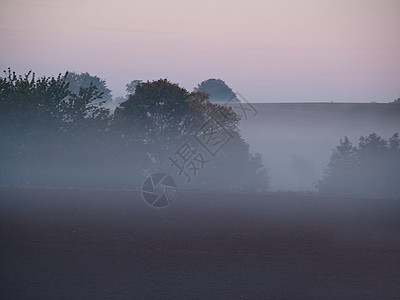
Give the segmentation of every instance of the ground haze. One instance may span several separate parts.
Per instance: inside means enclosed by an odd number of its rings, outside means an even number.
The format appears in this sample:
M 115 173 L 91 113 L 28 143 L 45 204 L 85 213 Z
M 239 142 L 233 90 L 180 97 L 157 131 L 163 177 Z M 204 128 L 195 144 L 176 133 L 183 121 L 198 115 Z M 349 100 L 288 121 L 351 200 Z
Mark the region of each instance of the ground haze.
M 288 191 L 315 190 L 316 183 L 322 178 L 324 169 L 327 165 L 332 151 L 339 143 L 340 139 L 347 135 L 356 146 L 361 135 L 365 136 L 373 132 L 385 139 L 389 138 L 396 132 L 400 132 L 400 105 L 396 104 L 360 103 L 272 103 L 259 104 L 252 104 L 257 112 L 255 117 L 251 110 L 247 112 L 246 118 L 242 117 L 241 126 L 242 135 L 250 146 L 250 151 L 262 154 L 264 164 L 269 171 L 270 179 L 270 190 L 277 191 Z M 291 161 L 293 156 L 299 156 L 307 162 L 309 167 L 305 170 L 298 172 L 291 170 Z M 235 112 L 241 113 L 241 109 L 235 108 Z M 243 107 L 249 109 L 244 102 Z

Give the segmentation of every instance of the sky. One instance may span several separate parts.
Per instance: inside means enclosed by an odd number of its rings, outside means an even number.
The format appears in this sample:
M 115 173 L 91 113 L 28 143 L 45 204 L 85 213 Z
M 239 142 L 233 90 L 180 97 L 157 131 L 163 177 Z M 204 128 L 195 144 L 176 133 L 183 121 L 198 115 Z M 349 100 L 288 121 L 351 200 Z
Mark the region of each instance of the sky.
M 135 79 L 154 80 L 165 78 L 182 86 L 190 91 L 204 80 L 211 78 L 223 79 L 235 92 L 239 92 L 250 102 L 389 102 L 400 96 L 400 0 L 249 0 L 245 1 L 229 0 L 212 1 L 170 0 L 0 0 L 0 67 L 4 70 L 10 67 L 18 73 L 23 74 L 31 70 L 40 75 L 57 75 L 66 71 L 86 72 L 104 79 L 115 97 L 125 95 L 125 84 Z

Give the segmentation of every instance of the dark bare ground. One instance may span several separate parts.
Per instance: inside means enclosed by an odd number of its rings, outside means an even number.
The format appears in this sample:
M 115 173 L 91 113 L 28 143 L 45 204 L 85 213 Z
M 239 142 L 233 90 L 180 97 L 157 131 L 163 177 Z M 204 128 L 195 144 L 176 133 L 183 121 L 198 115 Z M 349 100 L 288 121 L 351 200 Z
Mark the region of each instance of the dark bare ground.
M 170 207 L 158 210 L 148 207 L 142 200 L 139 192 L 38 189 L 4 189 L 0 190 L 1 257 L 0 299 L 196 299 L 399 299 L 400 292 L 400 199 L 364 199 L 282 194 L 181 193 Z

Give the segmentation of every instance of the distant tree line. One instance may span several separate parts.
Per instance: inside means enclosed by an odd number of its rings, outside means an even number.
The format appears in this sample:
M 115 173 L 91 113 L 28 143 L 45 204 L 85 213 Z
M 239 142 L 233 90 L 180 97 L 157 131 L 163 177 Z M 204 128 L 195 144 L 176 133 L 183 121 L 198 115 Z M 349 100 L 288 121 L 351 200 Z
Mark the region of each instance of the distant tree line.
M 249 153 L 249 147 L 241 137 L 238 127 L 239 118 L 231 108 L 210 103 L 207 94 L 199 91 L 189 92 L 165 79 L 150 82 L 134 81 L 126 86 L 130 93 L 112 114 L 103 104 L 111 98 L 111 93 L 102 79 L 86 74 L 67 73 L 56 77 L 36 77 L 32 71 L 22 77 L 9 69 L 0 80 L 0 185 L 32 185 L 133 188 L 140 187 L 147 174 L 164 171 L 175 177 L 177 181 L 188 188 L 255 190 L 264 190 L 268 188 L 268 174 L 261 161 L 261 155 Z
M 367 136 L 361 136 L 357 147 L 353 146 L 349 139 L 345 137 L 341 139 L 339 144 L 333 151 L 323 179 L 319 182 L 318 187 L 321 192 L 339 194 L 360 194 L 383 195 L 400 195 L 400 143 L 399 134 L 395 133 L 392 137 L 386 140 L 374 133 Z
M 185 188 L 196 188 L 228 190 L 266 190 L 270 181 L 260 154 L 251 154 L 247 143 L 242 139 L 238 126 L 239 118 L 230 107 L 217 104 L 228 100 L 234 93 L 222 80 L 212 79 L 203 82 L 192 93 L 165 79 L 149 82 L 135 80 L 127 84 L 127 95 L 112 114 L 104 105 L 113 98 L 104 80 L 86 73 L 68 73 L 54 77 L 37 77 L 31 72 L 22 76 L 8 69 L 0 79 L 0 185 L 36 185 L 45 186 L 139 188 L 147 175 L 156 172 L 165 172 L 171 175 Z M 357 147 L 353 146 L 348 137 L 344 137 L 333 151 L 324 176 L 318 183 L 318 190 L 323 193 L 346 194 L 379 194 L 400 195 L 400 142 L 398 132 L 387 140 L 373 133 L 360 139 Z M 297 174 L 300 183 L 306 169 L 312 175 L 313 170 L 309 163 L 300 157 L 293 157 L 290 166 L 291 170 Z M 208 101 L 211 96 L 216 103 Z

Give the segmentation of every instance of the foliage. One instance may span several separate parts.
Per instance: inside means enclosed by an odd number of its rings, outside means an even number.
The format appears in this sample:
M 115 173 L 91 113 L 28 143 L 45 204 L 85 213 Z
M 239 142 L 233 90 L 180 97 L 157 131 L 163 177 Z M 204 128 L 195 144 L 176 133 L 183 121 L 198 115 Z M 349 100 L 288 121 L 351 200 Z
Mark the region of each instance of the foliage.
M 66 82 L 69 83 L 69 91 L 73 94 L 78 95 L 81 88 L 88 88 L 92 85 L 96 87 L 98 92 L 97 94 L 98 98 L 96 99 L 101 99 L 105 103 L 111 102 L 112 100 L 111 90 L 107 88 L 106 81 L 96 76 L 93 76 L 86 72 L 80 74 L 73 72 L 68 72 L 65 77 L 66 77 Z
M 214 125 L 218 122 L 219 127 L 213 126 L 221 130 L 229 130 L 235 138 L 236 146 L 224 149 L 215 161 L 203 171 L 198 180 L 208 188 L 215 186 L 219 188 L 248 188 L 255 185 L 264 190 L 267 186 L 267 176 L 266 171 L 262 166 L 260 156 L 251 156 L 248 152 L 248 146 L 240 137 L 238 126 L 239 118 L 230 107 L 226 107 L 210 103 L 206 94 L 198 91 L 190 93 L 176 84 L 172 83 L 165 79 L 161 79 L 157 81 L 143 83 L 137 85 L 135 93 L 130 95 L 127 101 L 123 102 L 115 111 L 112 130 L 123 136 L 128 142 L 142 145 L 142 152 L 146 153 L 148 159 L 147 168 L 154 171 L 164 167 L 169 158 L 182 143 L 194 136 L 201 126 L 207 121 Z M 245 168 L 240 163 L 247 164 Z M 236 173 L 236 177 L 231 175 Z
M 326 169 L 324 178 L 319 183 L 319 188 L 321 192 L 348 194 L 400 194 L 400 146 L 399 134 L 395 133 L 389 140 L 385 140 L 373 132 L 366 137 L 360 136 L 358 147 L 354 147 L 346 136 L 333 151 L 330 161 Z
M 196 87 L 194 91 L 203 92 L 209 95 L 209 98 L 211 102 L 215 103 L 224 104 L 225 103 L 236 96 L 236 95 L 233 91 L 223 80 L 219 79 L 208 79 L 199 84 L 197 88 Z
M 31 72 L 19 77 L 9 69 L 5 72 L 5 77 L 0 77 L 0 158 L 2 167 L 0 182 L 10 184 L 25 184 L 39 181 L 39 177 L 36 173 L 38 166 L 44 162 L 51 165 L 56 169 L 56 165 L 64 163 L 68 160 L 76 159 L 83 155 L 84 151 L 70 146 L 74 144 L 89 143 L 98 133 L 106 128 L 109 118 L 108 110 L 102 108 L 100 104 L 94 104 L 101 95 L 95 86 L 91 85 L 87 88 L 81 88 L 78 94 L 71 93 L 66 79 L 67 75 L 55 77 L 46 77 L 36 78 L 35 74 Z M 84 135 L 86 139 L 78 139 Z
M 104 101 L 99 100 L 105 95 L 92 81 L 87 86 L 79 81 L 83 78 L 90 79 L 87 73 L 70 77 L 67 72 L 64 76 L 36 78 L 34 73 L 30 72 L 24 76 L 18 76 L 9 69 L 5 77 L 0 78 L 0 177 L 0 184 L 15 185 L 91 186 L 138 187 L 143 183 L 144 175 L 149 172 L 159 172 L 169 166 L 169 173 L 176 171 L 170 167 L 168 159 L 184 141 L 193 137 L 197 131 L 206 121 L 221 126 L 219 132 L 230 130 L 233 140 L 229 147 L 224 148 L 209 168 L 205 168 L 199 177 L 206 188 L 213 186 L 219 189 L 227 188 L 248 189 L 266 189 L 268 182 L 268 178 L 259 155 L 251 155 L 248 150 L 248 145 L 241 139 L 238 127 L 239 118 L 230 108 L 210 103 L 205 93 L 199 92 L 190 93 L 165 79 L 137 84 L 135 92 L 117 108 L 112 116 L 102 105 Z M 73 82 L 81 87 L 76 93 L 69 85 Z
M 398 104 L 400 104 L 400 97 L 399 97 L 393 101 L 393 103 Z
M 136 87 L 142 83 L 142 81 L 140 80 L 132 80 L 130 83 L 126 84 L 126 92 L 129 94 L 127 95 L 131 94 L 134 94 L 136 90 Z

